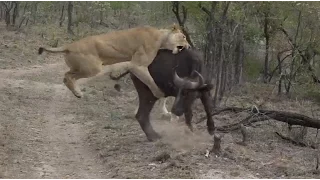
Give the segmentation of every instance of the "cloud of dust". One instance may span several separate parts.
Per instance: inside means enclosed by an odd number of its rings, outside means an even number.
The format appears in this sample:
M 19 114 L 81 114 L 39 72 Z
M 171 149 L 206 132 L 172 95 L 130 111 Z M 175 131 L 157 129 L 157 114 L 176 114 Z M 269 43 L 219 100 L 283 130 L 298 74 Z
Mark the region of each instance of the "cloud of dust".
M 170 145 L 175 149 L 181 151 L 188 151 L 197 148 L 197 149 L 201 148 L 205 148 L 209 146 L 213 143 L 213 139 L 208 133 L 206 130 L 199 130 L 194 127 L 193 131 L 192 133 L 184 122 L 171 121 L 173 122 L 162 120 L 157 120 L 159 121 L 154 121 L 154 125 L 153 126 L 156 131 L 161 134 L 163 142 Z

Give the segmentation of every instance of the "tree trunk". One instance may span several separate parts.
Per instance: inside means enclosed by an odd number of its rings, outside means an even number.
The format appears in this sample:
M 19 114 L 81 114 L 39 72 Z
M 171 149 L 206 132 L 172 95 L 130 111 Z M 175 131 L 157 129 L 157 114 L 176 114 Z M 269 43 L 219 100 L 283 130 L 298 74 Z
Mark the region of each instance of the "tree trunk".
M 182 10 L 182 12 L 183 16 L 181 18 L 180 15 L 180 2 L 178 1 L 173 1 L 172 4 L 172 10 L 175 15 L 180 27 L 182 28 L 182 31 L 185 35 L 187 40 L 191 47 L 194 47 L 193 42 L 191 40 L 190 36 L 185 27 L 185 25 L 187 18 L 187 9 L 183 5 L 181 6 Z
M 239 73 L 237 77 L 238 77 L 238 84 L 241 84 L 242 82 L 243 71 L 244 61 L 245 50 L 244 49 L 244 42 L 243 37 L 241 37 L 240 50 L 240 59 L 239 57 L 240 61 L 240 66 L 239 64 L 240 68 Z
M 22 18 L 19 24 L 18 28 L 20 29 L 21 28 L 23 23 L 26 19 L 25 13 L 28 5 L 28 2 L 25 2 L 25 4 L 23 10 Z
M 239 83 L 239 79 L 237 77 L 239 76 L 240 70 L 240 60 L 241 62 L 240 57 L 240 43 L 241 43 L 239 39 L 236 43 L 235 52 L 234 60 L 235 66 L 235 74 L 234 72 L 235 80 L 234 78 L 235 82 L 233 83 L 237 84 Z
M 25 25 L 26 26 L 27 26 L 29 22 L 29 18 L 27 18 Z
M 18 28 L 20 29 L 21 28 L 24 21 L 25 21 L 26 17 L 23 17 L 20 22 Z
M 68 3 L 68 25 L 67 29 L 69 34 L 74 35 L 73 31 L 72 30 L 72 17 L 73 7 L 73 3 L 74 2 L 70 1 Z
M 10 25 L 15 26 L 16 24 L 16 19 L 19 15 L 18 11 L 19 13 L 19 2 L 14 2 L 15 5 L 13 11 L 12 20 L 12 24 Z
M 99 24 L 102 25 L 103 23 L 103 12 L 104 11 L 100 10 L 100 17 L 99 15 L 100 19 L 100 20 Z
M 235 50 L 235 59 L 234 57 L 235 64 L 234 83 L 236 85 L 240 83 L 241 83 L 242 75 L 243 62 L 244 56 L 243 38 L 242 33 L 242 27 L 240 26 L 237 34 L 237 38 Z
M 224 57 L 222 62 L 221 73 L 221 80 L 219 92 L 219 99 L 218 97 L 219 102 L 221 101 L 224 95 L 226 89 L 227 77 L 227 67 L 226 69 L 227 65 L 226 58 Z M 225 53 L 223 52 L 222 52 L 223 54 Z
M 204 11 L 207 15 L 206 24 L 206 33 L 205 37 L 206 40 L 203 48 L 205 53 L 204 52 L 206 66 L 207 66 L 209 71 L 206 78 L 210 79 L 211 80 L 215 74 L 214 75 L 216 64 L 215 66 L 216 48 L 216 38 L 215 34 L 217 33 L 215 21 L 215 10 L 218 2 L 211 1 L 211 7 L 210 12 L 206 7 L 202 7 L 200 2 L 198 6 L 202 9 L 200 10 Z
M 0 9 L 0 20 L 2 20 L 3 16 L 3 8 L 1 4 Z
M 11 16 L 10 14 L 12 13 L 10 13 L 12 9 L 14 4 L 12 4 L 14 3 L 10 1 L 8 2 L 1 2 L 3 7 L 4 7 L 5 11 L 5 21 L 7 28 L 10 24 L 11 26 Z
M 37 10 L 38 2 L 33 2 L 34 4 L 32 8 L 32 11 L 33 23 L 36 24 L 37 14 Z
M 227 17 L 227 13 L 229 6 L 230 2 L 226 2 L 226 4 L 223 13 L 221 17 L 221 22 L 218 28 L 218 33 L 217 40 L 218 46 L 217 63 L 218 63 L 216 75 L 216 85 L 214 97 L 213 102 L 214 106 L 218 105 L 217 104 L 218 97 L 216 97 L 220 94 L 219 91 L 221 89 L 223 64 L 224 58 L 223 60 L 224 50 L 224 30 L 225 24 Z M 222 97 L 218 98 L 221 99 Z
M 269 68 L 269 39 L 270 38 L 268 28 L 269 22 L 268 17 L 269 19 L 268 14 L 269 13 L 264 13 L 265 17 L 264 18 L 264 34 L 266 42 L 265 53 L 265 58 L 264 69 L 264 73 L 263 82 L 266 83 L 267 83 Z
M 280 76 L 279 80 L 278 89 L 278 94 L 279 96 L 282 92 L 282 81 L 283 77 L 282 70 L 282 63 L 280 57 L 280 52 L 279 52 L 277 57 L 278 63 L 278 72 Z
M 62 27 L 65 17 L 64 19 L 64 11 L 65 7 L 66 6 L 62 5 L 61 13 L 59 21 L 59 27 Z
M 28 2 L 26 2 L 24 7 L 23 10 L 23 17 L 25 15 L 27 7 L 28 7 Z
M 5 13 L 5 18 L 6 26 L 9 26 L 10 24 L 10 18 L 11 20 L 10 15 L 10 11 L 7 10 Z

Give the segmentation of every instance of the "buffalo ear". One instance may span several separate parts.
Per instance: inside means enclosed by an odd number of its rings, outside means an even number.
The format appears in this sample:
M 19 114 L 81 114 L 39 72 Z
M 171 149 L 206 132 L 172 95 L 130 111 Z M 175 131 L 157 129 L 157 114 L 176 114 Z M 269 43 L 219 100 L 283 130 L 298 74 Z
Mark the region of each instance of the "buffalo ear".
M 201 91 L 209 91 L 213 89 L 213 84 L 206 84 L 198 89 Z

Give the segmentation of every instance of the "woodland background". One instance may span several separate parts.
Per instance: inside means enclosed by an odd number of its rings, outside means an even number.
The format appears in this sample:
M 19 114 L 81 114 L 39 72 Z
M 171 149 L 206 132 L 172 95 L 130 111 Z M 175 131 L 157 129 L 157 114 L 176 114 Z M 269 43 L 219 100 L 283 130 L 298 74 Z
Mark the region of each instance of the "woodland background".
M 66 41 L 78 39 L 85 36 L 106 32 L 113 30 L 129 28 L 144 25 L 149 25 L 157 27 L 166 27 L 173 23 L 177 23 L 183 28 L 188 40 L 192 46 L 202 51 L 207 65 L 211 72 L 209 75 L 215 84 L 214 103 L 219 102 L 223 96 L 233 88 L 246 82 L 254 82 L 270 84 L 277 86 L 277 95 L 298 95 L 320 101 L 320 94 L 319 85 L 320 81 L 319 50 L 320 46 L 319 41 L 319 10 L 320 6 L 319 2 L 184 2 L 180 1 L 174 2 L 90 2 L 33 2 L 3 1 L 0 5 L 0 19 L 4 21 L 8 27 L 20 30 L 36 27 L 43 37 L 50 40 L 52 46 L 57 46 Z M 68 33 L 68 38 L 64 35 Z

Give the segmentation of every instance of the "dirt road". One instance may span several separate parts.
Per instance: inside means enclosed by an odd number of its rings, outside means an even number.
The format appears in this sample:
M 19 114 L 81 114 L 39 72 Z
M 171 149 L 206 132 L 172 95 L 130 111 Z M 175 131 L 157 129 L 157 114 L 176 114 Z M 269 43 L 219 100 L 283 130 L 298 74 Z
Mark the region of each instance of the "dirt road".
M 96 154 L 92 153 L 92 149 L 85 141 L 87 136 L 86 130 L 81 123 L 76 119 L 75 112 L 65 110 L 72 109 L 73 104 L 68 102 L 73 98 L 61 82 L 61 74 L 65 68 L 63 68 L 63 60 L 61 63 L 27 68 L 0 71 L 1 77 L 0 86 L 2 106 L 0 119 L 2 120 L 1 127 L 1 143 L 5 150 L 3 153 L 8 155 L 2 162 L 1 175 L 5 178 L 101 178 L 106 177 L 105 169 Z M 57 79 L 56 83 L 47 82 L 49 78 L 45 77 L 50 74 L 52 79 Z M 32 79 L 38 79 L 38 82 Z
M 185 141 L 179 141 L 179 137 L 183 136 L 186 129 L 179 125 L 181 134 L 176 139 L 172 139 L 177 132 L 175 126 L 163 121 L 158 128 L 159 132 L 167 131 L 162 142 L 152 143 L 147 141 L 138 124 L 129 114 L 135 109 L 135 93 L 131 87 L 129 91 L 123 94 L 116 92 L 113 88 L 114 83 L 105 77 L 96 78 L 94 82 L 86 82 L 85 88 L 86 96 L 80 100 L 74 97 L 61 82 L 64 73 L 67 69 L 61 58 L 55 58 L 56 62 L 49 64 L 35 65 L 27 67 L 0 70 L 1 81 L 0 85 L 1 115 L 1 137 L 0 141 L 1 147 L 1 167 L 0 176 L 4 178 L 97 178 L 120 177 L 150 177 L 147 172 L 138 174 L 135 169 L 125 162 L 129 160 L 131 164 L 138 160 L 136 156 L 141 155 L 140 150 L 146 145 L 145 152 L 150 154 L 149 159 L 143 159 L 148 162 L 141 162 L 146 170 L 154 168 L 159 165 L 152 163 L 152 158 L 162 152 L 167 145 L 164 143 L 172 143 L 172 147 L 180 150 L 194 148 L 201 144 L 202 136 L 192 136 Z M 130 148 L 134 151 L 119 156 L 118 151 L 119 147 L 123 150 Z M 108 147 L 101 147 L 101 141 L 111 141 Z M 190 177 L 191 172 L 182 175 L 173 174 L 178 177 Z M 105 163 L 107 155 L 112 159 L 111 162 Z M 102 118 L 107 122 L 101 125 L 102 121 L 96 121 Z M 117 136 L 109 138 L 105 133 Z M 125 173 L 118 174 L 120 169 Z M 209 135 L 203 140 L 208 140 Z M 106 97 L 106 93 L 112 97 Z M 159 173 L 153 177 L 159 177 Z M 131 102 L 131 105 L 124 105 Z M 198 141 L 198 144 L 192 143 Z

